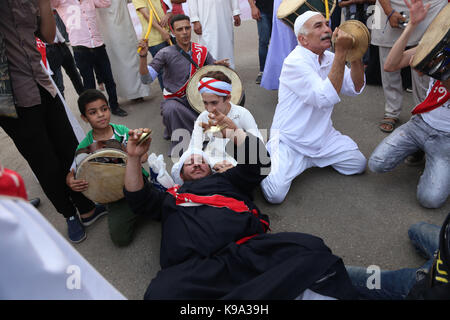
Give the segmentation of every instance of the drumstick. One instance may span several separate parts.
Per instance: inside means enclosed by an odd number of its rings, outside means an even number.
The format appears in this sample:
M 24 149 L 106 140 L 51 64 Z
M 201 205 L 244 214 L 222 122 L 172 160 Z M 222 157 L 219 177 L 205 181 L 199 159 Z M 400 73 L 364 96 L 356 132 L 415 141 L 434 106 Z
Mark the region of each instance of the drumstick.
M 149 37 L 150 32 L 152 28 L 153 18 L 153 14 L 150 15 L 149 23 L 146 34 L 145 35 L 144 39 L 147 41 Z M 142 49 L 140 46 L 137 51 L 139 54 Z
M 158 15 L 151 1 L 152 0 L 147 0 L 147 1 L 150 5 L 154 14 L 155 14 L 155 16 L 158 22 L 162 21 L 161 20 Z M 172 41 L 169 39 L 168 41 L 170 45 L 173 45 Z
M 326 21 L 329 21 L 330 20 L 329 11 L 328 0 L 324 0 L 325 2 L 325 9 L 326 17 Z

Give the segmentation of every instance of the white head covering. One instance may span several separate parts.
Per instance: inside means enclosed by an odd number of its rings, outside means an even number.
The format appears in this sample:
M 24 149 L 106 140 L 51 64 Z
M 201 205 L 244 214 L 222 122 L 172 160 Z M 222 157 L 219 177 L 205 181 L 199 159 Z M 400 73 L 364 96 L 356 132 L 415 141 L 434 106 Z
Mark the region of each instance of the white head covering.
M 296 18 L 294 25 L 294 30 L 296 37 L 298 37 L 300 29 L 301 29 L 305 22 L 309 20 L 312 17 L 317 15 L 321 15 L 321 13 L 316 11 L 307 11 L 305 12 Z
M 173 165 L 171 172 L 172 177 L 175 183 L 181 186 L 184 182 L 180 175 L 181 174 L 181 170 L 185 162 L 191 155 L 196 154 L 200 155 L 204 158 L 205 162 L 209 164 L 211 168 L 211 163 L 207 155 L 202 150 L 194 148 L 189 148 L 188 150 L 183 153 L 178 162 Z
M 198 85 L 198 89 L 200 93 L 201 94 L 206 92 L 207 93 L 212 93 L 219 96 L 227 96 L 231 94 L 232 89 L 232 85 L 226 82 L 222 81 L 212 78 L 208 77 L 204 77 L 199 81 Z

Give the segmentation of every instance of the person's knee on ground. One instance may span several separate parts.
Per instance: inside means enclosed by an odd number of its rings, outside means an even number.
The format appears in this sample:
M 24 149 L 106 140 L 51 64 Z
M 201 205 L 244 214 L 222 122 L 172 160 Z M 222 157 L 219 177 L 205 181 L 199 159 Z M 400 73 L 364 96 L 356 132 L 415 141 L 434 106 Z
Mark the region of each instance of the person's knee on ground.
M 261 183 L 261 188 L 263 195 L 266 200 L 267 201 L 272 204 L 281 204 L 285 199 L 289 190 L 289 185 L 287 188 L 285 185 L 281 185 L 274 182 L 272 178 L 270 178 L 270 174 L 268 177 L 264 179 Z
M 334 169 L 338 171 L 340 173 L 346 175 L 351 175 L 362 174 L 365 170 L 367 165 L 367 161 L 364 155 L 358 150 L 354 150 L 350 152 L 349 151 L 350 156 L 349 159 L 340 163 L 333 165 Z
M 436 209 L 442 207 L 445 203 L 448 197 L 448 190 L 446 195 L 444 191 L 437 188 L 430 188 L 424 187 L 419 183 L 417 190 L 417 198 L 421 206 L 431 209 Z

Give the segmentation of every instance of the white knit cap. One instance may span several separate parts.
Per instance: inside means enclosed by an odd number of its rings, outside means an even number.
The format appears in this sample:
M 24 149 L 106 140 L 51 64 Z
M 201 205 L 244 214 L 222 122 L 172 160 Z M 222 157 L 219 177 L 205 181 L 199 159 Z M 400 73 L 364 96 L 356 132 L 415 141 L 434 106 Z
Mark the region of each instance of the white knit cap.
M 306 21 L 307 21 L 312 17 L 317 15 L 321 15 L 321 13 L 316 11 L 307 11 L 305 12 L 296 18 L 294 25 L 294 31 L 297 38 L 299 36 L 299 32 L 302 27 Z
M 200 155 L 204 158 L 205 162 L 209 164 L 211 166 L 210 160 L 209 159 L 207 155 L 202 150 L 194 148 L 189 148 L 188 150 L 183 153 L 178 162 L 173 165 L 171 172 L 172 177 L 175 183 L 181 186 L 184 182 L 180 175 L 181 173 L 182 168 L 185 162 L 191 155 L 196 154 Z

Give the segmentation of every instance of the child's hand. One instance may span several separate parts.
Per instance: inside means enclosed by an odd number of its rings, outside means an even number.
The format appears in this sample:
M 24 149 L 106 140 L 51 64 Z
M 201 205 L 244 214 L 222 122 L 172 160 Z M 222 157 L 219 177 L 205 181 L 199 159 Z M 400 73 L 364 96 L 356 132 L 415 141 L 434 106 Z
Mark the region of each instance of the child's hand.
M 75 179 L 75 171 L 73 168 L 72 171 L 69 172 L 66 178 L 66 183 L 73 191 L 78 192 L 82 192 L 87 190 L 88 186 L 88 182 L 84 180 L 79 180 Z

